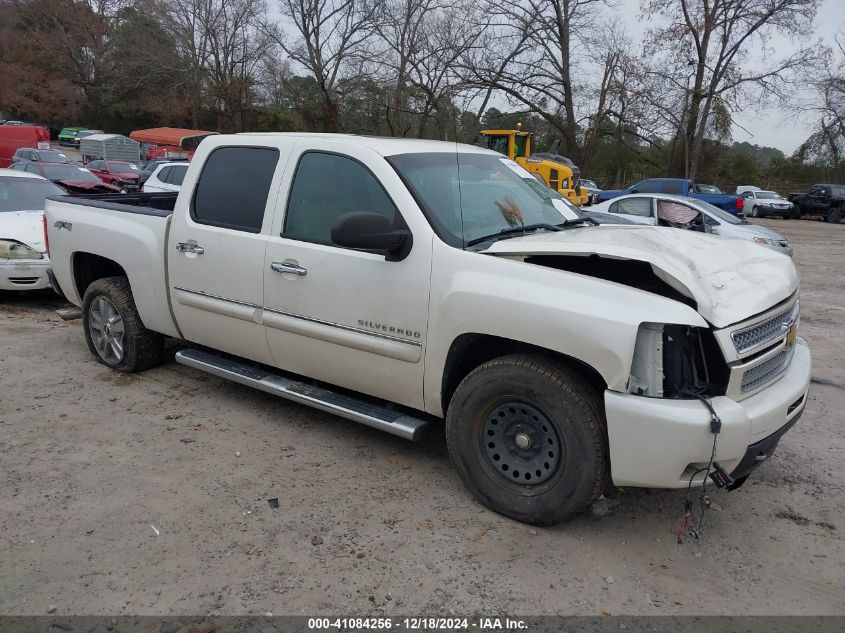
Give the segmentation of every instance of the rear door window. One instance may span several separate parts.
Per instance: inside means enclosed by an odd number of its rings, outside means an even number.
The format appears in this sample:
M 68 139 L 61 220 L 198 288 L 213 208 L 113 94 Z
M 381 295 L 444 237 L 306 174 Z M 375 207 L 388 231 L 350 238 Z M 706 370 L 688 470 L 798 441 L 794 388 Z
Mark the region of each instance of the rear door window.
M 187 165 L 185 166 L 172 166 L 170 169 L 169 179 L 170 184 L 181 186 L 183 182 L 185 175 L 187 171 Z
M 628 199 L 620 200 L 611 205 L 610 212 L 644 217 L 652 217 L 652 198 L 630 198 Z
M 221 147 L 212 151 L 202 169 L 192 201 L 191 217 L 197 223 L 255 233 L 260 233 L 271 184 L 279 158 L 279 151 L 274 148 L 252 147 Z M 323 187 L 332 188 L 323 182 Z
M 171 167 L 166 167 L 161 170 L 157 176 L 157 178 L 160 182 L 167 183 L 171 183 L 170 179 Z

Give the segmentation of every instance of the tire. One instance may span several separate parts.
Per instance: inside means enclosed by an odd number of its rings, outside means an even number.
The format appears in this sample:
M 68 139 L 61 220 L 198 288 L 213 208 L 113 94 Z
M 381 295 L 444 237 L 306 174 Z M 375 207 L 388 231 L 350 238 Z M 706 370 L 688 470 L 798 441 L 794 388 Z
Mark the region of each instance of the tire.
M 838 224 L 841 220 L 842 215 L 840 209 L 837 208 L 830 211 L 827 217 L 827 222 L 834 223 Z
M 794 219 L 799 220 L 802 218 L 802 212 L 800 208 L 796 206 L 796 207 L 792 215 L 793 220 Z
M 99 362 L 113 369 L 124 372 L 136 372 L 151 368 L 161 364 L 163 360 L 164 337 L 145 328 L 136 308 L 127 277 L 118 276 L 100 279 L 90 284 L 85 292 L 83 302 L 83 330 L 90 351 Z M 117 347 L 109 343 L 109 339 L 118 342 Z M 118 331 L 116 325 L 122 325 L 122 332 Z
M 751 216 L 755 218 L 759 217 L 758 216 L 758 211 L 756 207 L 757 206 L 753 206 L 751 210 Z
M 500 514 L 534 525 L 551 525 L 567 519 L 589 506 L 602 493 L 609 471 L 605 418 L 600 397 L 589 384 L 569 367 L 538 356 L 517 354 L 501 357 L 485 363 L 466 376 L 456 390 L 449 405 L 446 420 L 446 437 L 451 459 L 465 486 L 483 505 Z

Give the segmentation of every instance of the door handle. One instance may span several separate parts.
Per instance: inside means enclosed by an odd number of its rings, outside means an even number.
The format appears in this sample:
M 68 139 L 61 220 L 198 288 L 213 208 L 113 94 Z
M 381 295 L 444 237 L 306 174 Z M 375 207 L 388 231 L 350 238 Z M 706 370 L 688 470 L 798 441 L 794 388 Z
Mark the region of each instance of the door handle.
M 180 252 L 197 254 L 198 255 L 204 253 L 204 248 L 195 243 L 187 242 L 188 243 L 181 242 L 176 244 L 176 250 Z
M 287 260 L 283 262 L 272 262 L 270 266 L 273 271 L 281 273 L 293 274 L 300 276 L 307 276 L 307 269 L 300 266 L 294 261 Z

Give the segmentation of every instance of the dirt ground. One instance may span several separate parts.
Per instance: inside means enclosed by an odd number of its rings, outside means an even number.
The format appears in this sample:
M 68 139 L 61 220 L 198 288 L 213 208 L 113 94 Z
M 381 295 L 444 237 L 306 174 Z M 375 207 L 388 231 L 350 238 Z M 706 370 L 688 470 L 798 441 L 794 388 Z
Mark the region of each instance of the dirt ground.
M 715 491 L 702 540 L 678 545 L 675 537 L 682 515 L 682 492 L 622 489 L 608 515 L 588 514 L 552 529 L 533 528 L 490 513 L 466 494 L 451 466 L 442 434 L 418 445 L 171 363 L 139 375 L 117 374 L 94 362 L 85 345 L 79 321 L 62 322 L 53 311 L 62 305 L 50 294 L 0 294 L 0 614 L 40 614 L 55 606 L 57 614 L 451 614 L 845 614 L 845 368 L 845 224 L 764 220 L 793 239 L 803 284 L 801 329 L 814 354 L 813 386 L 804 418 L 782 441 L 776 455 L 736 492 Z

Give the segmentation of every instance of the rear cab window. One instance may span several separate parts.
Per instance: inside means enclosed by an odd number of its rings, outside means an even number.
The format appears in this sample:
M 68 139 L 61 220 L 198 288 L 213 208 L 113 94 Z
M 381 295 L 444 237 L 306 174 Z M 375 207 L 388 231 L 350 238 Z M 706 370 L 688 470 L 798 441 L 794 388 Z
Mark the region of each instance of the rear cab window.
M 667 194 L 684 195 L 684 183 L 680 181 L 673 181 L 663 181 L 662 193 Z
M 659 185 L 658 181 L 651 179 L 642 182 L 635 186 L 638 193 L 659 193 Z
M 279 149 L 268 147 L 225 146 L 214 149 L 206 160 L 196 186 L 191 204 L 190 215 L 195 223 L 260 234 L 270 191 L 270 187 L 279 161 Z

